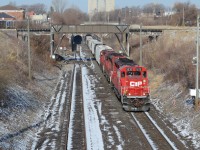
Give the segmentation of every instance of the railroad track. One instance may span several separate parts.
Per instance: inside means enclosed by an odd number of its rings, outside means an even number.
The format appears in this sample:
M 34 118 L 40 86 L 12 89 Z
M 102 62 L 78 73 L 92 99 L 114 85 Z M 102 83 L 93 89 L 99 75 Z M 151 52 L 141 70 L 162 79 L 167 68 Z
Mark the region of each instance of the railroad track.
M 68 121 L 69 123 L 68 115 L 70 111 L 71 101 L 71 88 L 67 85 L 72 85 L 73 81 L 73 76 L 74 72 L 72 67 L 72 69 L 69 69 L 69 71 L 63 71 L 59 81 L 56 87 L 55 92 L 53 96 L 50 101 L 50 103 L 46 111 L 46 114 L 50 114 L 48 118 L 45 123 L 41 126 L 39 131 L 37 134 L 37 140 L 33 141 L 32 144 L 32 149 L 42 149 L 46 148 L 49 149 L 62 148 L 62 149 L 66 147 L 66 139 L 68 131 Z
M 74 65 L 73 69 L 73 73 L 70 86 L 67 86 L 71 89 L 70 94 L 69 103 L 71 103 L 67 106 L 69 106 L 65 116 L 67 121 L 65 125 L 66 129 L 62 131 L 67 131 L 67 134 L 65 139 L 62 140 L 65 141 L 65 147 L 62 148 L 67 150 L 74 149 L 86 149 L 86 139 L 84 115 L 83 99 L 82 90 L 82 80 L 81 65 L 74 61 L 74 62 L 71 63 Z M 74 54 L 74 59 L 77 55 L 79 58 L 79 55 L 76 51 Z M 68 62 L 64 62 L 64 65 L 68 64 L 66 63 Z
M 83 101 L 82 88 L 82 81 L 81 68 L 79 65 L 75 65 L 74 76 L 72 89 L 72 95 L 71 106 L 70 117 L 68 134 L 68 138 L 67 149 L 86 149 L 86 136 L 85 132 L 84 115 Z
M 147 141 L 153 150 L 161 149 L 163 150 L 167 150 L 171 149 L 175 150 L 180 149 L 186 149 L 186 147 L 181 143 L 180 142 L 177 138 L 175 139 L 171 139 L 171 135 L 170 135 L 170 139 L 168 135 L 172 133 L 166 133 L 163 128 L 162 130 L 158 125 L 157 122 L 152 118 L 148 112 L 143 112 L 145 113 L 131 113 L 131 115 L 137 124 L 137 125 L 145 137 Z
M 47 107 L 46 112 L 46 116 L 48 113 L 48 118 L 45 122 L 40 128 L 37 134 L 37 139 L 32 142 L 31 141 L 32 149 L 86 149 L 86 143 L 84 115 L 83 103 L 82 88 L 82 83 L 81 66 L 76 63 L 67 65 L 62 63 L 62 74 L 54 92 L 55 92 L 50 101 L 50 103 Z

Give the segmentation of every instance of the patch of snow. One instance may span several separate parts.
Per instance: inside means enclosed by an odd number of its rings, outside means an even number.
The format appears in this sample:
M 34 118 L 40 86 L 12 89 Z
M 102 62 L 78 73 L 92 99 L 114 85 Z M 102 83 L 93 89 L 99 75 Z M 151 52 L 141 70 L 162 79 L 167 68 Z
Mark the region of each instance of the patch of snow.
M 89 57 L 83 52 L 82 51 L 82 46 L 80 49 L 80 57 L 82 58 L 84 58 Z M 85 63 L 85 64 L 88 68 L 95 69 L 95 67 L 94 63 L 92 63 L 92 60 L 91 62 L 91 64 L 89 65 Z M 90 57 L 91 60 L 93 59 Z M 84 61 L 84 60 L 83 59 L 83 61 Z M 85 61 L 86 63 L 86 60 Z
M 0 144 L 1 148 L 6 149 L 26 149 L 29 140 L 33 138 L 34 137 L 30 136 L 34 130 L 34 128 L 37 128 L 37 124 L 41 119 L 41 115 L 39 114 L 42 110 L 40 103 L 37 99 L 32 92 L 18 85 L 13 85 L 12 87 L 8 87 L 6 91 L 7 98 L 6 99 L 4 104 L 2 104 L 6 106 L 1 107 L 1 119 L 7 121 L 0 121 L 0 129 L 1 133 L 0 137 L 1 141 Z M 34 116 L 33 118 L 30 116 Z
M 53 134 L 55 138 L 59 135 L 58 134 L 57 131 L 58 133 L 61 129 L 61 127 L 60 123 L 62 123 L 61 118 L 61 113 L 63 112 L 65 100 L 67 95 L 66 90 L 67 86 L 64 86 L 68 83 L 64 82 L 64 78 L 63 79 L 61 75 L 60 78 L 60 84 L 59 89 L 57 95 L 53 95 L 50 101 L 50 103 L 47 110 L 46 111 L 44 117 L 47 118 L 50 114 L 51 116 L 52 117 L 48 120 L 46 122 L 43 127 L 39 129 L 39 131 L 35 134 L 37 135 L 32 145 L 32 149 L 35 149 L 37 145 L 42 137 L 40 137 L 40 133 L 45 129 L 50 129 L 50 132 L 45 132 L 45 135 L 47 139 L 45 142 L 41 143 L 41 149 L 45 149 L 50 146 L 52 150 L 53 149 L 56 149 L 56 145 L 55 141 L 57 140 L 53 139 L 52 140 L 49 146 L 48 137 L 49 136 Z M 65 72 L 64 77 L 66 77 L 67 75 Z M 58 83 L 54 91 L 55 91 L 59 83 Z M 63 87 L 65 89 L 62 91 Z
M 113 138 L 114 132 L 113 134 L 112 128 L 105 116 L 103 115 L 102 108 L 102 101 L 96 98 L 95 92 L 94 89 L 95 87 L 95 90 L 104 88 L 95 85 L 96 83 L 101 82 L 101 78 L 100 78 L 97 76 L 90 75 L 88 71 L 90 70 L 94 71 L 95 67 L 95 65 L 93 61 L 91 61 L 91 64 L 86 66 L 82 68 L 82 80 L 84 80 L 83 85 L 84 85 L 83 89 L 87 91 L 83 91 L 84 95 L 86 96 L 87 102 L 88 103 L 83 102 L 87 105 L 85 105 L 87 108 L 84 107 L 84 109 L 90 108 L 87 110 L 86 110 L 88 114 L 90 111 L 90 117 L 94 119 L 95 120 L 90 120 L 86 123 L 89 124 L 95 124 L 91 126 L 98 126 L 98 132 L 90 131 L 99 135 L 96 135 L 98 141 L 102 140 L 100 146 L 103 147 L 103 143 L 102 134 L 100 130 L 105 133 L 108 140 L 107 141 L 107 145 L 105 146 L 107 149 L 111 149 L 115 145 L 114 136 Z M 81 57 L 85 57 L 84 51 L 83 53 L 82 51 L 82 47 L 80 50 L 80 55 Z M 85 135 L 89 134 L 88 135 L 87 141 L 89 138 L 90 140 L 93 135 L 89 135 L 92 133 L 88 133 Z M 95 140 L 93 140 L 94 142 L 89 143 L 93 145 L 95 144 Z M 119 145 L 117 146 L 119 150 L 123 144 L 121 146 Z M 94 148 L 97 149 L 101 149 L 98 146 Z M 118 136 L 120 136 L 120 134 L 118 131 Z M 89 127 L 87 128 L 91 128 L 93 127 Z M 102 138 L 98 138 L 98 136 L 100 137 Z M 84 115 L 87 116 L 87 114 Z
M 87 149 L 104 149 L 103 137 L 102 136 L 101 130 L 99 125 L 100 121 L 98 117 L 98 113 L 95 107 L 94 101 L 95 99 L 95 95 L 93 90 L 91 90 L 92 84 L 90 80 L 88 71 L 86 67 L 82 67 L 82 74 L 83 90 L 84 108 L 85 120 L 86 138 L 87 145 Z
M 165 93 L 167 93 L 168 91 L 169 99 L 167 98 L 164 99 L 168 99 L 164 101 L 160 98 L 153 99 L 151 100 L 156 109 L 162 113 L 165 113 L 166 115 L 166 119 L 170 121 L 173 125 L 175 127 L 176 127 L 179 132 L 177 133 L 171 129 L 170 130 L 178 137 L 176 138 L 180 138 L 179 135 L 180 135 L 191 141 L 196 149 L 200 149 L 200 145 L 199 141 L 200 137 L 198 129 L 194 129 L 194 123 L 196 123 L 195 118 L 198 120 L 198 114 L 195 115 L 193 101 L 191 98 L 187 98 L 189 97 L 189 91 L 187 96 L 186 94 L 185 96 L 185 100 L 181 100 L 184 99 L 182 95 L 184 94 L 183 91 L 180 90 L 177 84 L 172 87 L 173 86 L 161 85 L 163 86 L 159 89 L 165 88 Z M 170 108 L 166 113 L 166 108 L 169 108 L 169 104 L 173 106 L 174 108 L 171 110 Z M 180 141 L 185 145 L 186 147 L 186 143 L 184 141 Z
M 120 143 L 121 144 L 117 145 L 117 149 L 119 150 L 123 150 L 124 142 L 118 129 L 116 126 L 113 126 L 114 129 L 116 134 L 117 134 L 118 139 Z
M 76 98 L 75 100 L 76 90 L 76 77 L 77 73 L 76 72 L 77 66 L 75 66 L 74 77 L 73 82 L 74 80 L 73 85 L 72 89 L 73 87 L 72 98 L 71 107 L 70 120 L 68 132 L 68 141 L 67 148 L 68 150 L 72 149 L 72 141 L 73 143 L 72 138 L 73 132 L 74 120 L 75 122 L 74 118 L 75 112 L 76 110 L 77 112 L 75 104 Z

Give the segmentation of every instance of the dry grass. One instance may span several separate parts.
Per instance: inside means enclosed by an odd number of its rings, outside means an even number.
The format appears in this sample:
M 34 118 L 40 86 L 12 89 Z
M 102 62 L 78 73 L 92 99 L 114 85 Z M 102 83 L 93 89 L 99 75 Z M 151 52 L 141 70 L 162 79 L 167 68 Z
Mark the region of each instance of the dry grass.
M 16 35 L 13 30 L 13 36 L 9 34 L 1 32 L 0 33 L 0 49 L 1 53 L 0 58 L 0 95 L 1 95 L 0 99 L 3 99 L 3 94 L 6 87 L 14 83 L 21 85 L 24 87 L 26 87 L 30 81 L 29 82 L 28 75 L 28 57 L 27 42 L 22 41 L 16 38 L 15 35 Z M 31 71 L 34 72 L 41 73 L 45 71 L 46 70 L 50 70 L 52 69 L 55 62 L 53 62 L 50 58 L 49 45 L 49 37 L 45 37 L 41 36 L 43 37 L 32 37 L 31 40 L 31 57 L 32 61 L 31 62 Z
M 195 66 L 193 66 L 192 62 L 192 58 L 196 55 L 196 51 L 195 40 L 196 36 L 194 31 L 189 32 L 187 31 L 169 31 L 167 32 L 166 32 L 156 40 L 149 42 L 145 43 L 143 47 L 143 65 L 147 67 L 157 73 L 161 73 L 164 74 L 164 80 L 166 80 L 170 81 L 174 83 L 181 83 L 184 88 L 194 87 Z M 139 62 L 139 48 L 134 48 L 131 52 L 131 58 L 132 58 L 138 62 Z M 145 37 L 142 38 L 145 40 Z
M 150 85 L 151 93 L 157 92 L 156 91 L 156 89 L 158 89 L 160 85 L 161 82 L 162 84 L 163 80 L 163 75 L 159 74 L 154 73 L 156 72 L 150 71 L 148 73 L 149 79 L 150 83 L 149 81 Z M 155 93 L 154 96 L 157 96 Z

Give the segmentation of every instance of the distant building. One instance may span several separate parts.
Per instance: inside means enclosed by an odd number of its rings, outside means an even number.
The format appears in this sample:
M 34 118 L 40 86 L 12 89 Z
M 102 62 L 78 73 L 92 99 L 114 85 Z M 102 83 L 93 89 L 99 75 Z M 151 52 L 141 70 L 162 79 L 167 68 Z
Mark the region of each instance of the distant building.
M 106 6 L 105 4 L 106 8 L 106 12 L 113 11 L 115 10 L 115 0 L 105 0 L 106 2 Z
M 30 20 L 34 22 L 35 23 L 40 24 L 48 21 L 47 14 L 37 14 L 33 11 L 29 11 L 31 12 L 27 12 L 26 15 L 27 16 L 31 19 Z
M 88 0 L 88 14 L 91 15 L 92 15 L 97 12 L 106 12 L 113 11 L 115 8 L 115 0 Z
M 170 16 L 175 14 L 177 12 L 173 11 L 165 11 L 163 15 L 164 16 Z
M 15 20 L 15 18 L 3 12 L 0 12 L 0 21 L 8 21 Z
M 0 28 L 13 28 L 15 26 L 15 22 L 18 21 L 23 21 L 25 18 L 25 13 L 24 9 L 21 9 L 17 7 L 9 5 L 4 6 L 0 7 Z
M 91 15 L 92 15 L 97 12 L 97 0 L 88 0 L 88 14 Z
M 33 15 L 30 17 L 32 21 L 33 21 L 38 24 L 40 24 L 48 21 L 47 14 L 45 14 L 35 15 L 37 14 Z
M 16 21 L 21 21 L 25 19 L 25 10 L 23 9 L 21 9 L 17 7 L 9 5 L 4 6 L 0 7 L 0 13 L 6 13 L 8 15 L 13 17 L 13 19 L 14 17 Z

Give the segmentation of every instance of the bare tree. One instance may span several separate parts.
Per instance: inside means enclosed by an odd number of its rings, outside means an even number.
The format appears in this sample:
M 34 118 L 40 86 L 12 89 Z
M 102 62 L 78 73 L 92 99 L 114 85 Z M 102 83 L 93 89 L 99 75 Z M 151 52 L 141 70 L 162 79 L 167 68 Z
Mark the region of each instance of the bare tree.
M 109 12 L 109 18 L 111 22 L 119 22 L 120 24 L 121 14 L 121 9 L 116 9 L 113 11 Z
M 146 13 L 151 13 L 152 14 L 153 13 L 157 15 L 160 15 L 161 12 L 165 10 L 165 6 L 161 4 L 157 4 L 152 3 L 145 5 L 143 8 L 143 12 Z
M 175 3 L 173 9 L 176 13 L 173 17 L 175 19 L 171 20 L 173 21 L 173 24 L 180 25 L 195 25 L 196 23 L 197 13 L 197 9 L 196 5 L 192 4 L 189 3 L 191 2 L 188 2 L 184 3 Z
M 80 24 L 88 20 L 89 19 L 86 13 L 84 13 L 80 10 L 79 9 L 74 7 L 75 8 L 69 8 L 64 11 L 63 14 L 57 12 L 53 12 L 51 16 L 52 16 L 53 24 L 74 24 L 72 25 L 76 24 Z
M 53 7 L 55 12 L 60 13 L 62 14 L 65 10 L 66 9 L 67 1 L 68 0 L 52 0 L 52 7 Z
M 52 12 L 54 13 L 51 13 L 52 24 L 64 24 L 64 20 L 63 15 L 57 12 Z
M 31 11 L 33 11 L 37 14 L 42 14 L 46 13 L 46 8 L 44 4 L 41 4 L 37 3 L 39 4 L 30 5 L 28 10 Z
M 65 24 L 80 24 L 87 20 L 88 20 L 88 19 L 87 15 L 77 8 L 73 7 L 75 8 L 70 8 L 66 10 L 65 11 L 63 16 Z
M 39 4 L 29 5 L 21 5 L 20 8 L 22 8 L 26 10 L 27 11 L 33 11 L 37 14 L 42 14 L 46 13 L 46 8 L 44 4 L 43 4 L 37 3 Z

